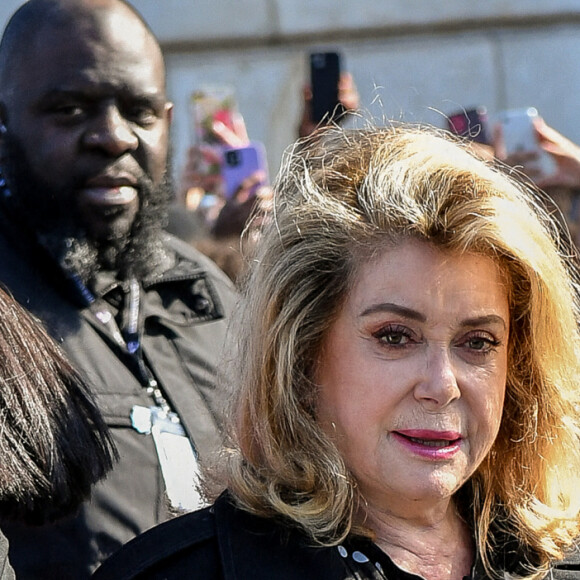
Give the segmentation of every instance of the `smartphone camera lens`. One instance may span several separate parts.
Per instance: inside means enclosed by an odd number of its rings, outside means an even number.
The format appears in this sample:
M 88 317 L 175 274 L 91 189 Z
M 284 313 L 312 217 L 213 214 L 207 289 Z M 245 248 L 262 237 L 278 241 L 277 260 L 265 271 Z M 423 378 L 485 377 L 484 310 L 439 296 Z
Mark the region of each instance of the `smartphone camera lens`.
M 235 167 L 236 167 L 241 164 L 240 153 L 239 151 L 227 151 L 225 157 L 226 162 L 228 166 Z
M 326 55 L 323 53 L 314 53 L 311 55 L 312 61 L 312 65 L 316 68 L 322 68 L 325 66 L 326 60 Z

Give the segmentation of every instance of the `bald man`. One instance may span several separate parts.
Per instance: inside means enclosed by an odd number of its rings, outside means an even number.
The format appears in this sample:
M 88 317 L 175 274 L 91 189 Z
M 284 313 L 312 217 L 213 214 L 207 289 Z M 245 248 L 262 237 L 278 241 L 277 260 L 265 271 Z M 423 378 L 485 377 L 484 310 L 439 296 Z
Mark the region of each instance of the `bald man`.
M 123 0 L 29 0 L 14 15 L 6 27 L 0 46 L 0 283 L 45 324 L 52 335 L 60 341 L 79 371 L 88 379 L 121 456 L 109 479 L 95 487 L 91 497 L 75 518 L 40 528 L 1 525 L 10 541 L 10 556 L 18 578 L 84 579 L 106 557 L 138 533 L 168 518 L 170 510 L 193 509 L 200 503 L 196 481 L 200 465 L 219 449 L 222 405 L 226 396 L 217 379 L 228 318 L 237 297 L 231 283 L 208 259 L 163 232 L 167 203 L 171 195 L 168 176 L 168 143 L 172 106 L 166 96 L 164 63 L 158 43 L 140 16 Z

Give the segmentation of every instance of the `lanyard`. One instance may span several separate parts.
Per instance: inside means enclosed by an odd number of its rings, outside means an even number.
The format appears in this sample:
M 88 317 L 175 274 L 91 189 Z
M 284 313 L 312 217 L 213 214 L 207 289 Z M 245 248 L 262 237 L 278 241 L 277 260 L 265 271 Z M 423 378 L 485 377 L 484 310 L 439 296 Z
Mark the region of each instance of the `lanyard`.
M 149 396 L 154 400 L 155 406 L 149 408 L 136 405 L 132 407 L 130 418 L 132 427 L 140 433 L 152 435 L 168 499 L 175 509 L 193 510 L 202 507 L 203 501 L 200 489 L 200 472 L 196 453 L 192 442 L 187 435 L 177 414 L 173 412 L 146 364 L 143 356 L 139 329 L 140 287 L 136 279 L 132 278 L 129 282 L 128 304 L 126 322 L 122 331 L 119 327 L 114 316 L 105 300 L 96 298 L 77 276 L 72 279 L 96 319 L 108 329 L 117 344 L 135 364 L 137 375 Z
M 99 299 L 87 288 L 78 275 L 71 273 L 71 280 L 85 303 L 99 323 L 106 327 L 119 348 L 129 357 L 133 364 L 137 378 L 145 388 L 148 395 L 154 400 L 156 405 L 174 422 L 179 423 L 178 415 L 172 411 L 157 382 L 145 362 L 143 355 L 139 325 L 140 299 L 140 286 L 136 279 L 132 278 L 129 283 L 127 322 L 123 330 L 120 329 L 111 310 L 104 299 Z

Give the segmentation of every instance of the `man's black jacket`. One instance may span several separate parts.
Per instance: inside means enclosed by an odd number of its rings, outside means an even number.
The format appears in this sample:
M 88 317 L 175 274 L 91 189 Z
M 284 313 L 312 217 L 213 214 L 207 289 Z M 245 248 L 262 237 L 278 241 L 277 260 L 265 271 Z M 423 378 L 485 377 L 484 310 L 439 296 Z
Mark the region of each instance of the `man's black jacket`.
M 133 405 L 148 407 L 154 403 L 131 369 L 107 328 L 99 322 L 91 310 L 78 304 L 69 294 L 50 260 L 4 237 L 0 228 L 0 282 L 15 298 L 44 323 L 50 333 L 64 348 L 72 362 L 89 382 L 120 454 L 120 460 L 106 480 L 96 485 L 91 500 L 83 505 L 78 516 L 54 525 L 37 528 L 1 524 L 10 542 L 10 558 L 19 579 L 37 579 L 81 580 L 88 577 L 100 562 L 136 535 L 168 518 L 168 503 L 153 440 L 150 435 L 139 434 L 132 426 L 130 416 Z M 161 275 L 141 282 L 143 289 L 141 295 L 143 333 L 142 344 L 145 359 L 173 409 L 177 410 L 202 462 L 219 448 L 222 411 L 228 397 L 219 383 L 217 376 L 224 363 L 223 348 L 229 316 L 238 297 L 230 281 L 212 262 L 188 245 L 166 235 L 164 242 L 168 251 L 175 256 L 175 264 Z M 122 304 L 125 290 L 103 275 L 98 283 L 109 308 L 115 315 Z

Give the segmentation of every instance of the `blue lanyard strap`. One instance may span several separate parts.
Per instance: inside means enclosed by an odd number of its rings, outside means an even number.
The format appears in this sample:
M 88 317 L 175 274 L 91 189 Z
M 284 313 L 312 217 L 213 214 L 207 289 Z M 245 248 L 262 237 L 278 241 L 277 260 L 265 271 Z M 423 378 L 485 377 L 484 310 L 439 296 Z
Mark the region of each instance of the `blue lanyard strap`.
M 95 317 L 109 332 L 120 349 L 128 355 L 133 363 L 136 376 L 145 388 L 147 393 L 155 402 L 156 406 L 170 416 L 173 422 L 179 422 L 177 415 L 172 411 L 157 382 L 145 362 L 141 346 L 141 339 L 139 325 L 140 299 L 140 286 L 136 279 L 131 279 L 129 283 L 127 322 L 122 331 L 119 327 L 112 312 L 104 299 L 96 298 L 81 280 L 79 276 L 74 274 L 69 276 L 86 305 Z

